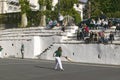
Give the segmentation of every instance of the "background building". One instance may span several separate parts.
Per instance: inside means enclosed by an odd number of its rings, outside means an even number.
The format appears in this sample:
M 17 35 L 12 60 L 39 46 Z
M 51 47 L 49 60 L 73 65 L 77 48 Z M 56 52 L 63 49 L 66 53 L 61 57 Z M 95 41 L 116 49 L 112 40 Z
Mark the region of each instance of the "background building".
M 7 9 L 7 0 L 0 0 L 0 14 L 6 13 Z
M 19 12 L 20 12 L 20 9 L 19 0 L 0 0 L 0 14 L 8 13 Z M 39 10 L 39 7 L 38 0 L 28 0 L 30 1 L 30 5 L 31 9 L 35 10 Z
M 20 12 L 19 0 L 0 0 L 0 14 L 9 13 Z M 81 17 L 82 20 L 83 18 L 83 9 L 85 4 L 87 0 L 86 1 L 82 0 L 79 0 L 79 4 L 75 4 L 74 7 L 79 13 Z M 28 0 L 30 1 L 30 5 L 32 10 L 39 10 L 39 7 L 38 0 Z M 54 8 L 58 2 L 58 0 L 53 0 L 53 4 L 52 2 L 53 7 L 52 10 L 54 10 Z

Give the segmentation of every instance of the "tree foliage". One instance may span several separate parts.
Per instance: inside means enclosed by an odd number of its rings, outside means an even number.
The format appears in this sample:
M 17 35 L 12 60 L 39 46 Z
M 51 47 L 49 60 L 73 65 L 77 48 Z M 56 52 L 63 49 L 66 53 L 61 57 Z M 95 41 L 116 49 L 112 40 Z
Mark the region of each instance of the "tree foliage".
M 119 3 L 120 5 L 120 0 L 89 0 L 91 3 L 91 15 L 93 16 L 97 16 L 101 14 L 101 12 L 102 12 L 109 17 L 120 17 L 118 13 L 120 13 L 120 7 Z M 118 15 L 115 15 L 116 14 Z
M 57 5 L 57 8 L 58 6 L 57 11 L 60 10 L 60 13 L 64 15 L 69 15 L 73 17 L 76 24 L 79 22 L 80 22 L 81 18 L 79 13 L 78 15 L 78 13 L 74 8 L 73 6 L 75 6 L 73 5 L 78 3 L 78 0 L 60 0 L 60 5 L 61 6 Z M 60 8 L 59 9 L 59 7 L 60 7 Z
M 41 16 L 38 16 L 42 19 L 40 21 L 40 26 L 46 26 L 46 14 L 49 14 L 51 12 L 52 6 L 52 0 L 38 0 L 39 6 L 40 6 L 40 10 L 39 15 Z
M 28 0 L 19 0 L 19 1 L 21 8 L 21 26 L 19 27 L 27 27 L 28 23 L 27 15 L 29 12 L 30 10 L 31 12 L 30 5 L 30 4 Z
M 80 19 L 80 14 L 78 14 L 78 12 L 73 8 L 74 4 L 77 4 L 78 2 L 78 0 L 58 0 L 60 1 L 60 5 L 59 2 L 56 6 L 54 11 L 50 10 L 52 9 L 52 1 L 54 0 L 39 0 L 38 2 L 40 6 L 40 11 L 39 15 L 41 15 L 42 17 L 43 14 L 47 16 L 48 17 L 49 17 L 54 20 L 55 18 L 57 21 L 58 17 L 58 16 L 59 11 L 62 15 L 65 15 L 63 16 L 69 15 L 75 18 L 75 22 L 80 22 L 81 18 Z M 42 6 L 46 6 L 46 10 L 45 11 L 41 11 Z
M 21 13 L 23 14 L 28 12 L 32 9 L 30 9 L 30 5 L 28 0 L 19 0 L 19 1 L 21 8 Z

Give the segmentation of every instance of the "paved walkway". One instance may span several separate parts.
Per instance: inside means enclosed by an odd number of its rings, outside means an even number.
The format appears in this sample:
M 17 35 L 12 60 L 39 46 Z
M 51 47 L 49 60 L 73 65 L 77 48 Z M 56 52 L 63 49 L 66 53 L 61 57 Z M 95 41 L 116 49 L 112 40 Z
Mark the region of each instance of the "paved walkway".
M 37 60 L 27 59 L 21 60 L 23 59 L 0 59 L 0 80 L 120 80 L 120 66 L 115 66 L 101 65 L 89 64 L 77 63 L 63 62 L 63 65 L 65 70 L 63 71 L 56 71 L 53 69 L 54 63 L 54 61 Z

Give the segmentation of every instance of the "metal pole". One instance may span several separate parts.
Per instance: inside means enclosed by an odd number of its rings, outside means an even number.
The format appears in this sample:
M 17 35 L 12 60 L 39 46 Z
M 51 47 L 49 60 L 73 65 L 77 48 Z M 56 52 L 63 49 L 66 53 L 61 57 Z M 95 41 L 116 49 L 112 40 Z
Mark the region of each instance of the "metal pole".
M 88 9 L 88 18 L 92 17 L 91 16 L 91 2 L 89 0 L 88 4 L 89 8 Z
M 59 21 L 60 11 L 60 0 L 58 0 L 58 19 Z

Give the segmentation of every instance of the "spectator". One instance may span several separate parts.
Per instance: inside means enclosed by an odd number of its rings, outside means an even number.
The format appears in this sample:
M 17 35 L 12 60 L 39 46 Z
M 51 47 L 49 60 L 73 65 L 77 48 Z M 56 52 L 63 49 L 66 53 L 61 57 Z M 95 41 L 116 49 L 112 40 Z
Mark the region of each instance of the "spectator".
M 57 26 L 57 20 L 54 20 L 52 24 L 52 27 Z
M 80 40 L 84 40 L 84 34 L 81 30 L 80 33 Z
M 104 43 L 105 37 L 104 31 L 100 32 L 99 33 L 99 43 Z
M 90 33 L 90 41 L 93 41 L 94 33 L 92 30 Z
M 84 24 L 85 36 L 86 37 L 87 37 L 89 33 L 89 29 L 87 25 L 85 24 Z
M 2 46 L 0 46 L 0 58 L 3 58 L 2 55 L 1 51 L 3 50 Z
M 61 29 L 64 33 L 65 31 L 65 26 L 62 26 Z
M 77 40 L 80 40 L 80 29 L 78 27 L 77 34 Z
M 59 17 L 59 23 L 61 27 L 63 24 L 64 17 L 60 14 Z
M 117 33 L 117 30 L 120 31 L 120 25 L 119 22 L 116 26 L 115 33 Z
M 112 44 L 112 42 L 114 39 L 114 35 L 112 31 L 111 31 L 109 35 L 109 40 Z
M 108 20 L 107 19 L 103 21 L 103 26 L 105 30 L 108 29 Z
M 98 33 L 96 32 L 94 32 L 94 41 L 97 42 L 98 40 Z
M 47 26 L 48 29 L 51 29 L 52 27 L 53 22 L 54 21 L 50 20 Z
M 96 24 L 96 28 L 98 29 L 101 25 L 101 21 L 99 17 Z
M 94 19 L 92 19 L 90 23 L 91 25 L 90 29 L 91 28 L 93 28 L 94 29 L 96 25 L 96 23 Z
M 21 47 L 21 51 L 22 59 L 24 59 L 24 44 L 22 44 Z

